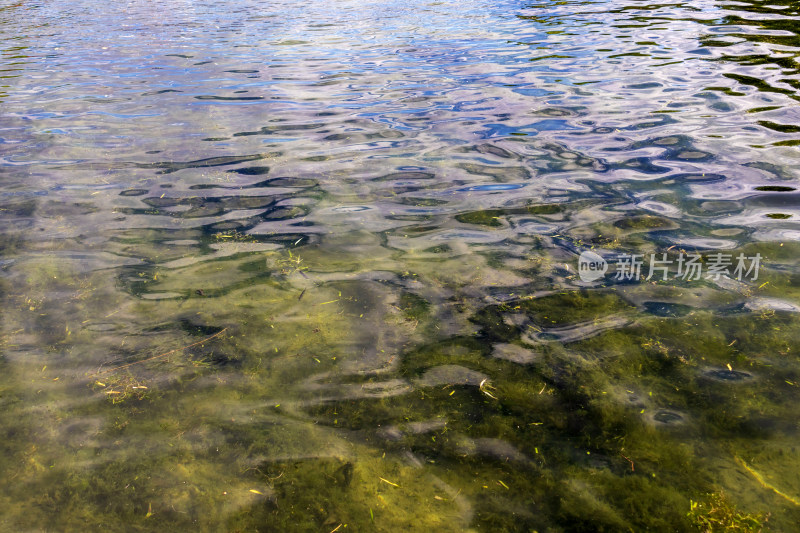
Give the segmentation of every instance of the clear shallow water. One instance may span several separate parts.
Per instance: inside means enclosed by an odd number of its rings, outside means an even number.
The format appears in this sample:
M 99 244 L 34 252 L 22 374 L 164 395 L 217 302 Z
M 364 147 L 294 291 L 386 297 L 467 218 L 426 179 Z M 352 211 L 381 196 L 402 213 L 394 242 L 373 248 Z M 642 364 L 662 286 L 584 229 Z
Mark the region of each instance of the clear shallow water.
M 159 3 L 4 2 L 0 15 L 3 40 L 0 135 L 0 211 L 3 331 L 0 382 L 1 524 L 14 531 L 118 530 L 289 531 L 373 530 L 578 531 L 695 530 L 720 492 L 730 513 L 768 514 L 772 530 L 792 531 L 800 516 L 797 401 L 800 394 L 798 256 L 798 12 L 792 2 L 566 2 L 533 4 L 518 2 Z M 581 281 L 576 275 L 578 253 L 591 248 L 601 253 L 721 252 L 764 256 L 758 280 Z

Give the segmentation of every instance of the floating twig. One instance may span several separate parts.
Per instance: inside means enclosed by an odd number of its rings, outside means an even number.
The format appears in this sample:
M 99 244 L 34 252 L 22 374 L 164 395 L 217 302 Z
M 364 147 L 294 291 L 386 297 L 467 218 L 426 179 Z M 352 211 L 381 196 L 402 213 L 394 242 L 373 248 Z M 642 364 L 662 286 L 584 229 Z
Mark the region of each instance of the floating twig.
M 620 455 L 624 458 L 630 463 L 632 473 L 634 470 L 635 472 L 634 463 L 630 458 L 629 458 L 620 452 Z
M 481 381 L 479 386 L 479 390 L 486 395 L 491 398 L 496 400 L 499 399 L 486 389 L 495 390 L 495 388 L 489 383 L 487 378 Z

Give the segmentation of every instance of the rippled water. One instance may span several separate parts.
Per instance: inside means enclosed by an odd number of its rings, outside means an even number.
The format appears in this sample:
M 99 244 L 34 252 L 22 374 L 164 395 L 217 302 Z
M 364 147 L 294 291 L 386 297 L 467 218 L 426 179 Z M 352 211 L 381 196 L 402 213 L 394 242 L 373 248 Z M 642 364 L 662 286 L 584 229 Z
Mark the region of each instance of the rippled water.
M 0 525 L 7 531 L 167 531 L 692 531 L 716 519 L 791 532 L 800 520 L 799 359 L 800 155 L 800 18 L 797 2 L 487 2 L 369 2 L 3 1 L 0 10 L 0 233 L 2 324 L 0 371 Z M 577 254 L 591 249 L 608 259 L 634 253 L 762 254 L 759 279 L 580 280 Z

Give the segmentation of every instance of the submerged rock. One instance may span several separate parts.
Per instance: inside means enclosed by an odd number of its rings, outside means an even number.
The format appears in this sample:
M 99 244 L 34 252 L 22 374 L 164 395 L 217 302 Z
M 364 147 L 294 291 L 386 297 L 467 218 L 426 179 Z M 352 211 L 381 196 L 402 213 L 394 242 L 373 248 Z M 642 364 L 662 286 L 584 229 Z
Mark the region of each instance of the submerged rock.
M 757 311 L 772 310 L 776 311 L 795 312 L 795 313 L 800 312 L 800 306 L 791 302 L 774 298 L 754 298 L 743 305 L 747 310 Z
M 702 374 L 706 377 L 716 381 L 731 383 L 749 381 L 753 379 L 753 375 L 746 372 L 729 369 L 708 369 Z
M 480 386 L 481 382 L 488 380 L 488 376 L 484 374 L 459 365 L 443 365 L 428 369 L 416 383 L 419 386 L 462 385 L 467 385 Z
M 678 317 L 687 315 L 692 311 L 692 307 L 682 304 L 666 302 L 650 301 L 643 304 L 645 311 L 651 314 L 662 317 Z
M 684 417 L 680 414 L 674 411 L 664 409 L 660 409 L 654 414 L 652 418 L 654 422 L 658 425 L 668 426 L 672 426 L 681 424 L 685 422 Z
M 483 438 L 471 439 L 464 436 L 459 442 L 457 446 L 458 452 L 465 455 L 479 455 L 487 457 L 491 457 L 505 462 L 509 461 L 528 462 L 528 457 L 511 444 L 503 440 L 494 438 Z
M 538 359 L 539 355 L 533 351 L 525 348 L 521 346 L 512 344 L 501 343 L 495 345 L 492 354 L 493 357 L 509 361 L 520 364 L 529 364 Z

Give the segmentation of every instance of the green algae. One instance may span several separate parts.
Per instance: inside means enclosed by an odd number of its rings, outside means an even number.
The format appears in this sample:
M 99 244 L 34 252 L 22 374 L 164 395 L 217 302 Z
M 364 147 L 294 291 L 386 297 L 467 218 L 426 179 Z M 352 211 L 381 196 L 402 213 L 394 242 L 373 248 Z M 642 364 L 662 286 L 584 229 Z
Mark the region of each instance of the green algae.
M 411 292 L 404 292 L 400 294 L 399 305 L 405 317 L 410 320 L 421 320 L 430 313 L 430 303 L 423 298 Z
M 628 309 L 629 305 L 617 295 L 612 292 L 605 293 L 597 291 L 575 291 L 573 292 L 565 292 L 539 298 L 521 301 L 519 306 L 520 310 L 526 313 L 536 322 L 542 325 L 563 324 L 587 321 Z
M 643 215 L 641 216 L 629 216 L 615 222 L 614 225 L 619 228 L 625 230 L 651 230 L 657 228 L 669 228 L 674 226 L 670 221 L 660 217 L 649 215 Z
M 462 223 L 483 225 L 493 227 L 497 227 L 503 225 L 498 221 L 505 213 L 500 210 L 487 210 L 483 211 L 478 211 L 456 215 L 455 219 Z
M 698 502 L 692 501 L 689 516 L 691 520 L 700 531 L 704 532 L 725 531 L 753 533 L 763 531 L 768 520 L 768 514 L 762 513 L 755 514 L 738 512 L 724 493 L 712 493 L 707 496 L 704 501 Z
M 712 524 L 788 531 L 798 520 L 796 422 L 799 322 L 791 304 L 798 304 L 797 243 L 759 242 L 728 251 L 765 257 L 759 280 L 724 289 L 710 281 L 577 285 L 573 254 L 591 245 L 637 252 L 669 248 L 680 231 L 707 237 L 711 225 L 634 211 L 621 219 L 613 188 L 594 184 L 594 199 L 459 212 L 456 222 L 504 230 L 529 222 L 576 221 L 558 235 L 520 231 L 503 250 L 480 241 L 440 240 L 444 219 L 437 215 L 396 218 L 408 223 L 399 229 L 261 236 L 248 233 L 252 220 L 219 221 L 198 229 L 120 230 L 111 241 L 116 262 L 108 269 L 89 269 L 72 258 L 29 257 L 15 278 L 3 282 L 4 321 L 0 384 L 1 470 L 10 487 L 0 498 L 3 527 L 14 530 L 127 529 L 145 531 L 397 531 L 698 531 Z M 310 216 L 308 209 L 272 209 L 264 198 L 241 203 L 228 198 L 217 203 L 171 199 L 148 202 L 163 217 L 169 207 L 188 208 L 179 219 L 237 208 L 263 209 L 262 222 Z M 709 212 L 675 194 L 652 197 L 681 205 L 702 218 Z M 13 258 L 28 252 L 10 240 L 2 252 Z M 262 186 L 290 186 L 302 178 L 279 178 Z M 705 183 L 699 175 L 673 177 L 676 183 Z M 572 153 L 552 145 L 546 149 L 566 160 Z M 443 205 L 431 199 L 414 205 Z M 500 158 L 509 153 L 482 149 Z
M 29 412 L 29 418 L 3 414 L 8 456 L 2 463 L 15 488 L 33 496 L 6 519 L 8 524 L 67 530 L 121 519 L 140 530 L 261 531 L 312 529 L 391 530 L 414 524 L 447 531 L 693 530 L 718 516 L 703 506 L 688 514 L 691 504 L 722 490 L 729 497 L 728 515 L 753 518 L 772 511 L 768 524 L 779 530 L 798 516 L 791 502 L 765 488 L 735 461 L 740 456 L 772 486 L 791 496 L 797 488 L 773 473 L 794 464 L 795 456 L 756 454 L 754 443 L 789 436 L 798 393 L 797 354 L 791 341 L 800 331 L 795 313 L 730 307 L 729 312 L 673 302 L 680 313 L 638 313 L 639 293 L 628 287 L 564 290 L 534 296 L 524 287 L 506 291 L 518 296 L 491 305 L 461 298 L 460 328 L 476 327 L 473 334 L 452 334 L 437 329 L 457 302 L 417 286 L 445 284 L 457 291 L 473 283 L 476 270 L 488 279 L 503 266 L 485 255 L 460 256 L 442 248 L 439 263 L 409 256 L 405 270 L 390 277 L 403 291 L 383 283 L 323 278 L 330 273 L 379 269 L 392 263 L 385 254 L 354 258 L 372 241 L 354 239 L 358 246 L 329 259 L 325 251 L 304 246 L 289 253 L 241 253 L 183 265 L 126 269 L 136 287 L 103 304 L 99 295 L 60 304 L 76 313 L 68 336 L 60 314 L 34 320 L 54 331 L 52 349 L 66 358 L 61 365 L 32 359 L 2 379 L 3 401 L 12 413 Z M 81 287 L 108 287 L 101 273 L 82 278 L 63 265 L 43 263 L 27 273 L 31 289 L 45 295 L 56 287 L 80 295 Z M 107 315 L 137 320 L 136 332 L 119 347 L 119 329 L 79 327 L 99 314 L 85 303 Z M 44 385 L 53 410 L 45 416 L 53 431 L 37 429 L 26 400 Z M 766 270 L 759 294 L 793 295 L 797 284 L 790 275 Z M 374 346 L 379 371 L 350 370 L 355 346 Z M 571 340 L 531 343 L 531 332 L 576 328 L 587 328 Z M 777 261 L 793 261 L 793 244 L 750 247 Z M 649 302 L 673 299 L 689 289 L 678 286 L 644 290 Z M 90 355 L 85 373 L 67 374 L 70 354 Z M 518 361 L 496 356 L 501 342 L 530 357 Z M 7 319 L 23 325 L 35 317 L 20 304 Z M 734 483 L 714 473 L 722 462 L 739 474 Z M 730 366 L 748 379 L 717 379 Z M 601 327 L 609 315 L 626 319 L 611 330 Z M 147 300 L 147 294 L 179 293 L 170 299 Z M 125 371 L 97 373 L 133 362 Z M 21 385 L 38 376 L 35 391 Z M 64 447 L 78 455 L 65 461 Z M 17 447 L 21 434 L 31 446 Z
M 560 213 L 566 210 L 563 205 L 556 204 L 547 204 L 543 205 L 533 205 L 526 208 L 527 212 L 533 215 L 552 215 Z

